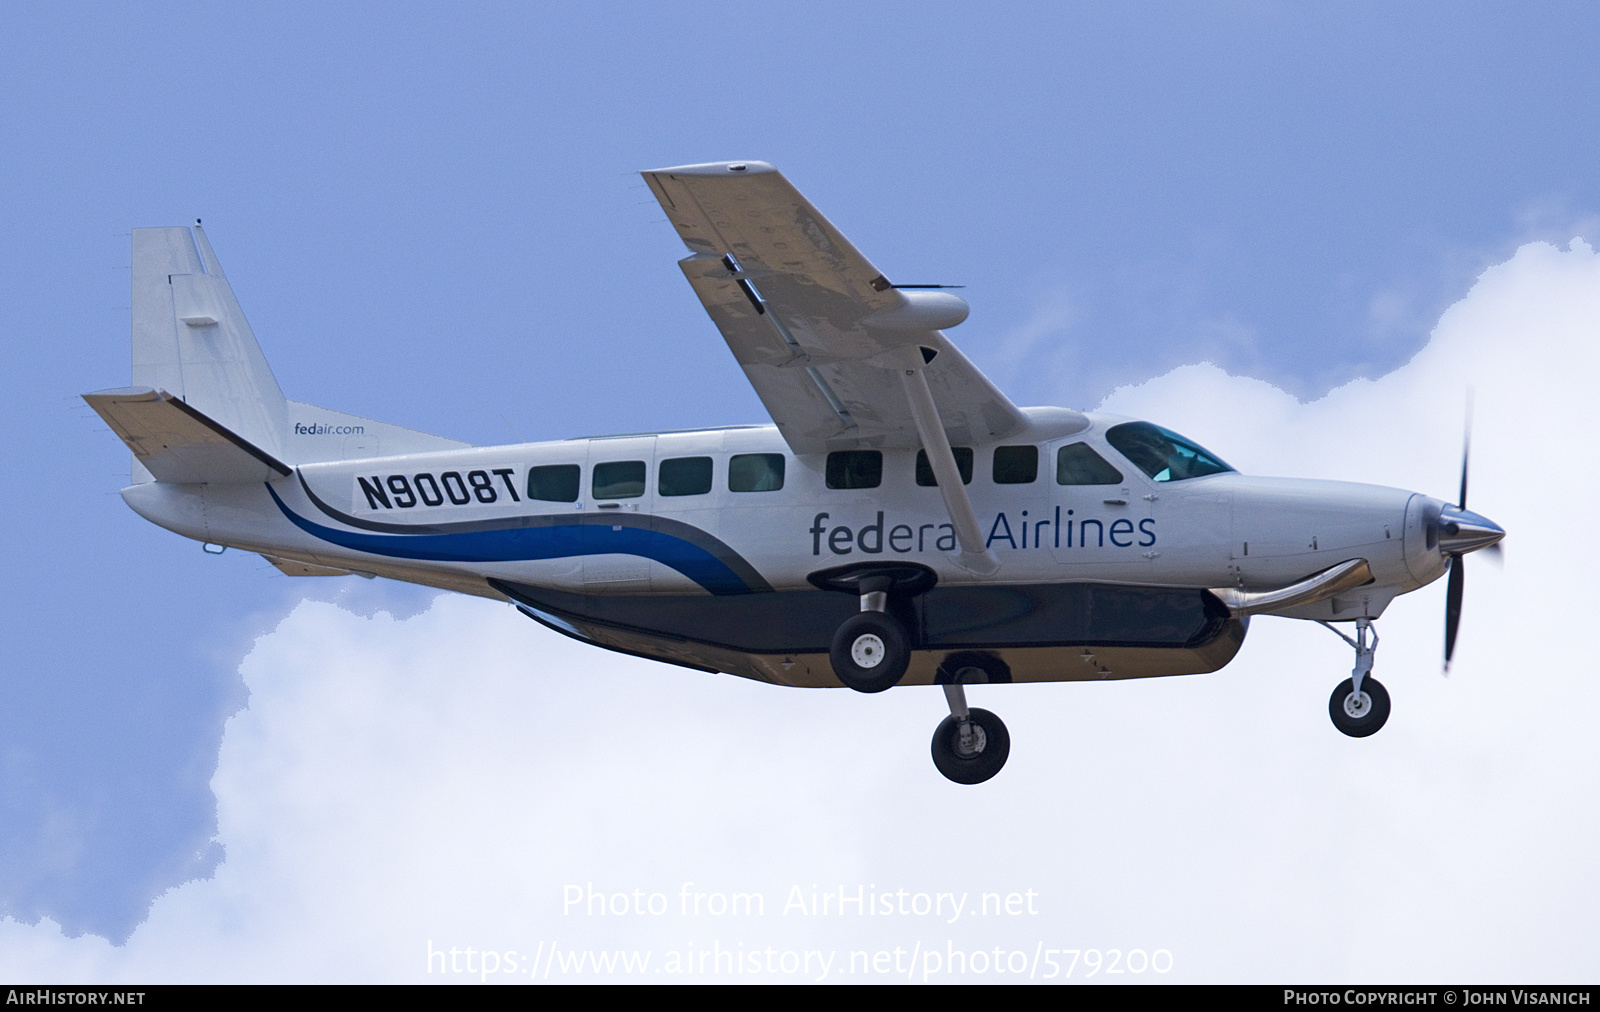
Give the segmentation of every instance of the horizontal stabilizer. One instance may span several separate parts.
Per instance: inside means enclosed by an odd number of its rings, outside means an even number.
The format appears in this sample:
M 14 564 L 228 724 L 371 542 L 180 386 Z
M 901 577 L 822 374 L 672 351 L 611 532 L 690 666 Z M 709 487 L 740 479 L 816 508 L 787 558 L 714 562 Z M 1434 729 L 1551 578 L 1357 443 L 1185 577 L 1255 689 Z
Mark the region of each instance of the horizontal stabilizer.
M 128 387 L 83 395 L 84 399 L 128 445 L 143 466 L 158 480 L 177 483 L 237 483 L 263 481 L 291 474 L 289 466 L 178 398 L 148 387 Z

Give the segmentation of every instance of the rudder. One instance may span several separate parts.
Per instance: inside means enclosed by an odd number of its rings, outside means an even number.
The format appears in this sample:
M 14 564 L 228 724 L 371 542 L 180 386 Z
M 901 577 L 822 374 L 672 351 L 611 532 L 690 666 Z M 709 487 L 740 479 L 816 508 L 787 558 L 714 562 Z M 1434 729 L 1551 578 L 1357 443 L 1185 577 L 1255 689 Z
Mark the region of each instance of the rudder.
M 132 385 L 170 393 L 271 455 L 282 456 L 288 413 L 286 401 L 198 221 L 194 227 L 135 228 L 132 234 Z

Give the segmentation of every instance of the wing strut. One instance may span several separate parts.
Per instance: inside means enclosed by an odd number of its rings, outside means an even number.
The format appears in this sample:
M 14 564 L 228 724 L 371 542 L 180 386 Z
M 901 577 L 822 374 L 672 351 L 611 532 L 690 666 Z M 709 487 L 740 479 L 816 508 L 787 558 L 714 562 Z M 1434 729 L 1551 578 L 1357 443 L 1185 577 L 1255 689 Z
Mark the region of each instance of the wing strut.
M 901 352 L 900 377 L 914 421 L 955 530 L 961 553 L 957 560 L 959 565 L 976 575 L 987 576 L 999 570 L 999 560 L 986 546 L 946 433 L 940 419 L 924 370 L 933 357 L 918 347 L 910 347 Z

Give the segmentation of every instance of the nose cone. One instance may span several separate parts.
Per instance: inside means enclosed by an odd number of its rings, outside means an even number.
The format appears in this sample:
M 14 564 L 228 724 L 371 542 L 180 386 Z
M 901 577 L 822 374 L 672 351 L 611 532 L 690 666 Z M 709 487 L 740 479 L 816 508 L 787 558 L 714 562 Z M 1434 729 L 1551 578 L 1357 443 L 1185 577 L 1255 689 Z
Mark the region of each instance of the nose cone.
M 1438 548 L 1445 555 L 1458 556 L 1498 543 L 1505 535 L 1505 531 L 1498 525 L 1479 514 L 1447 504 L 1441 511 L 1438 523 Z

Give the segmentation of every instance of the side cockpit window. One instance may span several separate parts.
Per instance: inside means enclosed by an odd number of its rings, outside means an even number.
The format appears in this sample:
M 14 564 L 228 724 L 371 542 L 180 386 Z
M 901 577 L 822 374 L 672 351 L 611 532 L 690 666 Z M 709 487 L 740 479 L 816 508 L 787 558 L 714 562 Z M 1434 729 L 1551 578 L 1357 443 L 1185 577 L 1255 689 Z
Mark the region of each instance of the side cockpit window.
M 1032 483 L 1037 479 L 1039 459 L 1038 447 L 1032 445 L 996 446 L 993 457 L 993 480 L 995 484 L 1021 484 Z
M 1123 479 L 1122 474 L 1086 443 L 1078 442 L 1060 447 L 1057 454 L 1056 480 L 1058 485 L 1105 485 L 1120 484 Z
M 1231 471 L 1231 467 L 1196 444 L 1171 431 L 1147 422 L 1134 422 L 1116 425 L 1107 431 L 1106 440 L 1155 482 L 1177 481 Z

